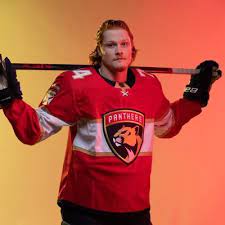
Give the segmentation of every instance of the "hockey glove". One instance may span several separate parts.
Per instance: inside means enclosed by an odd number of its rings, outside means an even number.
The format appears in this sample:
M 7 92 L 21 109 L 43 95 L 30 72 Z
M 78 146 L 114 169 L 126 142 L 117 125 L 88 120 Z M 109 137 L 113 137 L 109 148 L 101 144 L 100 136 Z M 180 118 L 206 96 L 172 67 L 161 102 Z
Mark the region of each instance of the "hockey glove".
M 203 107 L 207 106 L 209 98 L 209 92 L 213 83 L 222 76 L 222 74 L 221 70 L 218 70 L 219 66 L 217 62 L 210 60 L 206 60 L 198 65 L 196 69 L 200 69 L 200 73 L 199 74 L 191 75 L 191 78 L 190 82 L 186 87 L 184 92 L 183 97 L 190 100 L 197 101 L 200 103 L 201 107 Z
M 0 57 L 0 108 L 2 108 L 8 105 L 13 99 L 17 98 L 22 99 L 22 93 L 20 89 L 20 84 L 17 79 L 17 75 L 15 69 L 13 69 L 12 65 L 9 59 L 7 57 L 3 62 Z

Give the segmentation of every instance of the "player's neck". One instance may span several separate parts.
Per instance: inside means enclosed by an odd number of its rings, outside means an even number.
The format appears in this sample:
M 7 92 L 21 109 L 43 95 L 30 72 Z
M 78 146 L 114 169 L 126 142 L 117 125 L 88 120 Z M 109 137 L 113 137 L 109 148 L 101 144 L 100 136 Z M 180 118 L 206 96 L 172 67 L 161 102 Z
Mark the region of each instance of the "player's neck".
M 127 69 L 123 70 L 124 71 L 113 72 L 106 68 L 107 67 L 101 66 L 99 69 L 99 71 L 100 75 L 106 78 L 107 79 L 121 83 L 125 83 L 127 80 Z

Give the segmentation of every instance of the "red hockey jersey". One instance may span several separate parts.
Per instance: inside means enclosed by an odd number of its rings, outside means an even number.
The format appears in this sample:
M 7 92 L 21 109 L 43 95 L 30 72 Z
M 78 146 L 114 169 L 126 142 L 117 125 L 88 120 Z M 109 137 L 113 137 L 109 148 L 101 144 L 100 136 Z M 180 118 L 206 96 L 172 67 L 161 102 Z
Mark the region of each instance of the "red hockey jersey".
M 159 82 L 156 77 L 137 69 L 131 69 L 130 72 L 136 81 L 130 89 L 126 84 L 117 84 L 113 86 L 100 76 L 92 66 L 78 70 L 65 72 L 58 76 L 49 90 L 40 107 L 36 111 L 21 100 L 16 100 L 4 111 L 11 123 L 18 138 L 24 143 L 33 144 L 42 140 L 59 131 L 62 126 L 70 126 L 69 135 L 59 193 L 59 199 L 68 201 L 78 205 L 93 209 L 114 212 L 129 212 L 142 210 L 149 207 L 149 197 L 152 154 L 152 140 L 154 134 L 160 137 L 172 137 L 178 133 L 182 125 L 201 112 L 200 104 L 182 99 L 171 105 L 164 96 Z

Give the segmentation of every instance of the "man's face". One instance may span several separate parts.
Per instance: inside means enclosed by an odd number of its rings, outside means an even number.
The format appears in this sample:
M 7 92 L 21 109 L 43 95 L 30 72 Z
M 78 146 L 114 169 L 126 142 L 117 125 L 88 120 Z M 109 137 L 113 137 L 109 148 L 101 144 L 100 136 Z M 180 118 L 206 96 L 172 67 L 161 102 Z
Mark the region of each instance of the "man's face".
M 132 60 L 132 47 L 133 47 L 128 33 L 126 30 L 119 28 L 113 28 L 115 29 L 110 29 L 105 31 L 103 34 L 103 39 L 101 47 L 102 59 L 101 66 L 105 67 L 112 72 L 121 72 L 127 69 L 130 64 L 131 64 Z

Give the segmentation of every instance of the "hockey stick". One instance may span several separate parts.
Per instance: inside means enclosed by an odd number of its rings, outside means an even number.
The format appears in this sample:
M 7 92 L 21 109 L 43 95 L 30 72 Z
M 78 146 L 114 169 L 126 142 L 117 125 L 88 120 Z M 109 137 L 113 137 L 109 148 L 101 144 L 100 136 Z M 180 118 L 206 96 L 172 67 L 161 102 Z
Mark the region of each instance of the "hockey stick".
M 90 65 L 70 64 L 42 64 L 24 63 L 12 63 L 13 67 L 17 70 L 74 70 L 79 69 L 85 67 L 92 66 Z M 190 69 L 178 68 L 158 67 L 147 67 L 139 66 L 141 67 L 135 66 L 134 66 L 130 68 L 135 68 L 143 70 L 149 73 L 157 73 L 176 74 L 197 74 L 201 71 L 198 69 Z
M 13 68 L 17 70 L 74 70 L 82 68 L 91 66 L 92 65 L 76 64 L 45 64 L 25 63 L 12 63 Z M 178 68 L 158 67 L 153 67 L 133 66 L 133 68 L 135 68 L 143 70 L 148 73 L 157 73 L 176 74 L 197 74 L 201 71 L 198 69 L 190 69 Z M 2 57 L 0 53 L 0 62 L 2 62 Z M 3 67 L 2 66 L 2 63 L 0 63 L 0 67 Z M 1 68 L 0 69 L 1 70 L 3 68 Z

